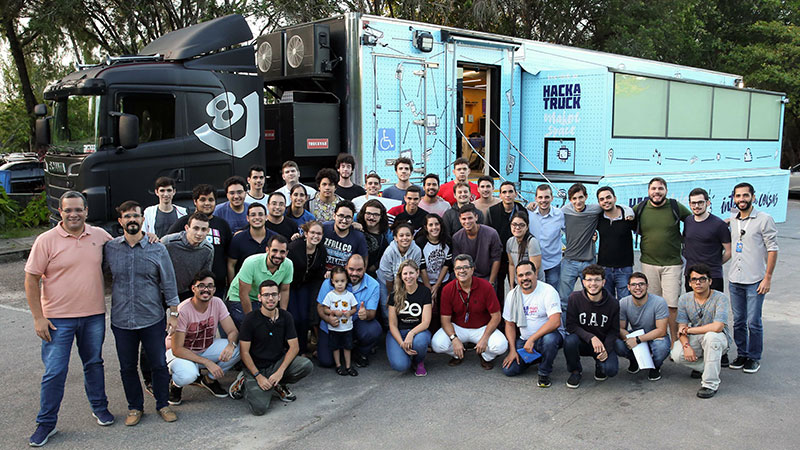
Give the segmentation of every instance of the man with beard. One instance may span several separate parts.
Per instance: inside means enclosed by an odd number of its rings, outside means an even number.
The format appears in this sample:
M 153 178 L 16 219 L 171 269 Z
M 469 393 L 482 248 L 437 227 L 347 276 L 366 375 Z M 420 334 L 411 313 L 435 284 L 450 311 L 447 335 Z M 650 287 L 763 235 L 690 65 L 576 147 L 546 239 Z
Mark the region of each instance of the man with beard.
M 737 357 L 730 365 L 731 369 L 743 368 L 744 373 L 754 373 L 759 370 L 763 344 L 763 328 L 761 316 L 763 302 L 766 294 L 770 291 L 772 275 L 778 259 L 777 230 L 773 219 L 768 213 L 754 209 L 753 202 L 755 193 L 753 186 L 748 183 L 740 183 L 735 186 L 732 197 L 739 211 L 731 216 L 731 239 L 736 242 L 729 273 L 729 288 L 734 319 L 734 337 L 737 348 Z
M 239 328 L 245 316 L 258 307 L 258 293 L 255 287 L 265 280 L 274 280 L 280 288 L 280 294 L 279 303 L 282 310 L 288 306 L 290 291 L 290 285 L 293 278 L 293 262 L 286 259 L 288 248 L 288 239 L 276 233 L 267 240 L 267 253 L 253 255 L 244 260 L 241 268 L 232 281 L 226 304 L 235 324 Z
M 535 361 L 527 361 L 517 353 L 522 350 L 530 354 L 536 351 L 542 355 L 538 363 L 538 386 L 543 389 L 551 386 L 550 374 L 552 373 L 553 363 L 563 342 L 563 329 L 561 325 L 561 310 L 560 299 L 555 288 L 545 283 L 538 283 L 534 264 L 528 260 L 523 260 L 516 265 L 517 285 L 508 294 L 503 313 L 505 321 L 505 332 L 510 351 L 503 363 L 503 371 L 506 376 L 516 376 L 526 370 Z M 517 327 L 520 332 L 517 338 Z
M 365 264 L 363 258 L 358 254 L 353 254 L 347 261 L 345 267 L 348 280 L 347 290 L 352 293 L 356 300 L 357 313 L 353 317 L 353 327 L 357 351 L 353 352 L 353 360 L 358 367 L 365 367 L 370 364 L 367 355 L 371 353 L 379 339 L 382 329 L 376 318 L 376 313 L 379 303 L 379 284 L 375 279 L 365 273 Z M 330 340 L 328 333 L 328 326 L 338 326 L 338 319 L 334 314 L 324 314 L 323 302 L 327 294 L 334 289 L 332 282 L 328 279 L 323 282 L 317 297 L 317 311 L 321 319 L 317 353 L 320 366 L 325 367 L 333 367 L 334 363 L 332 351 L 329 346 Z
M 395 160 L 394 167 L 398 181 L 393 185 L 383 190 L 382 197 L 398 200 L 403 200 L 407 188 L 413 184 L 409 180 L 413 167 L 413 163 L 411 159 L 405 157 L 401 157 Z
M 377 271 L 379 267 L 381 259 L 385 251 L 393 240 L 392 233 L 389 229 L 388 224 L 388 217 L 382 202 L 374 198 L 368 201 L 363 205 L 358 217 L 358 222 L 362 225 L 363 235 L 367 244 L 368 254 L 368 260 L 372 264 L 367 266 L 366 273 L 372 277 L 377 279 Z
M 238 332 L 223 301 L 214 295 L 215 289 L 213 273 L 207 270 L 202 270 L 195 275 L 191 285 L 192 297 L 181 302 L 178 307 L 178 322 L 166 354 L 167 363 L 172 376 L 169 399 L 171 405 L 181 404 L 182 388 L 187 385 L 199 381 L 199 385 L 205 388 L 218 398 L 228 397 L 227 390 L 220 385 L 218 380 L 239 361 Z M 225 331 L 227 338 L 214 338 L 218 324 Z M 203 367 L 207 371 L 204 376 L 200 371 Z
M 196 210 L 206 215 L 209 221 L 209 230 L 206 238 L 212 245 L 214 249 L 214 257 L 211 270 L 214 272 L 217 295 L 224 299 L 228 285 L 227 270 L 227 255 L 232 235 L 231 230 L 227 222 L 223 219 L 214 215 L 216 201 L 213 186 L 206 184 L 201 184 L 194 187 L 192 193 L 193 200 Z M 189 216 L 184 216 L 176 221 L 168 230 L 169 234 L 175 233 L 185 230 Z
M 352 227 L 355 208 L 351 201 L 343 200 L 336 205 L 332 222 L 323 223 L 323 239 L 322 243 L 325 247 L 327 251 L 327 268 L 329 269 L 335 266 L 344 266 L 352 254 L 359 254 L 364 258 L 365 262 L 369 262 L 367 258 L 368 252 L 367 243 L 362 232 Z
M 177 416 L 168 406 L 168 388 L 170 377 L 165 358 L 165 330 L 171 336 L 176 329 L 178 316 L 177 307 L 179 303 L 173 267 L 167 250 L 162 243 L 150 243 L 141 229 L 143 219 L 140 205 L 134 201 L 126 201 L 118 207 L 119 221 L 124 233 L 106 244 L 104 248 L 104 271 L 112 275 L 111 328 L 114 334 L 122 381 L 128 404 L 128 413 L 125 424 L 131 426 L 138 424 L 143 413 L 143 393 L 137 369 L 140 343 L 150 363 L 153 393 L 156 400 L 156 410 L 166 422 L 176 422 Z M 163 303 L 169 306 L 169 318 L 165 320 Z
M 249 227 L 233 236 L 229 248 L 227 262 L 228 278 L 232 280 L 240 269 L 242 264 L 246 258 L 253 255 L 267 252 L 267 243 L 270 237 L 276 234 L 265 227 L 266 217 L 266 207 L 260 203 L 253 203 L 248 206 L 248 221 Z
M 419 207 L 425 211 L 432 214 L 437 214 L 442 218 L 446 211 L 450 209 L 450 204 L 439 196 L 438 195 L 440 181 L 439 176 L 433 173 L 428 173 L 423 179 L 423 184 L 424 196 L 419 203 Z
M 599 216 L 596 228 L 600 239 L 597 256 L 597 263 L 606 269 L 606 288 L 618 299 L 628 296 L 630 292 L 627 287 L 630 275 L 633 271 L 634 252 L 633 247 L 633 233 L 635 229 L 635 221 L 625 220 L 623 207 L 617 205 L 615 193 L 612 187 L 604 186 L 597 189 L 596 196 L 603 213 Z
M 299 347 L 292 315 L 277 305 L 281 295 L 277 284 L 272 280 L 264 280 L 258 287 L 258 297 L 261 301 L 260 308 L 248 314 L 241 328 L 240 338 L 241 358 L 245 368 L 231 387 L 230 394 L 232 398 L 245 398 L 252 414 L 259 416 L 265 414 L 274 395 L 284 402 L 293 402 L 297 398 L 285 385 L 295 383 L 312 373 L 313 364 L 309 359 L 298 355 Z
M 285 216 L 286 204 L 286 198 L 280 193 L 274 192 L 269 195 L 268 202 L 268 209 L 269 213 L 265 224 L 268 229 L 285 237 L 290 240 L 299 235 L 299 229 L 297 223 L 294 219 Z
M 357 184 L 354 184 L 351 178 L 355 168 L 355 159 L 351 154 L 345 153 L 340 153 L 337 157 L 335 167 L 339 175 L 339 179 L 336 188 L 336 194 L 341 198 L 352 201 L 353 199 L 366 193 L 365 189 Z
M 553 199 L 552 188 L 546 184 L 542 184 L 537 187 L 535 201 L 533 210 L 529 214 L 531 234 L 539 241 L 542 253 L 542 271 L 544 275 L 540 280 L 558 289 L 560 280 L 562 253 L 562 245 L 561 236 L 564 229 L 564 215 L 560 208 L 551 207 L 551 203 Z
M 239 176 L 231 176 L 224 183 L 224 187 L 228 201 L 221 204 L 217 205 L 213 214 L 227 221 L 232 231 L 235 232 L 246 227 L 247 225 L 245 198 L 246 193 L 245 188 L 245 180 Z
M 642 343 L 646 343 L 652 356 L 655 368 L 649 369 L 648 378 L 651 382 L 661 379 L 660 367 L 670 352 L 670 342 L 667 336 L 668 308 L 663 298 L 647 292 L 647 278 L 642 272 L 634 272 L 629 276 L 628 287 L 631 295 L 625 297 L 620 300 L 620 338 L 616 342 L 616 351 L 619 356 L 628 358 L 629 362 L 628 373 L 634 374 L 639 372 L 639 366 L 632 349 Z M 645 334 L 630 339 L 627 334 L 641 329 Z
M 566 383 L 567 387 L 576 389 L 580 386 L 582 369 L 580 356 L 591 356 L 595 361 L 595 380 L 603 381 L 618 374 L 618 358 L 615 352 L 615 344 L 619 331 L 619 302 L 604 289 L 605 271 L 600 265 L 592 264 L 583 269 L 582 274 L 583 290 L 574 292 L 569 295 L 567 309 L 566 330 L 569 334 L 565 337 L 564 351 L 570 375 Z
M 663 297 L 667 302 L 670 314 L 669 327 L 673 342 L 677 339 L 677 301 L 681 291 L 681 282 L 682 263 L 681 256 L 682 238 L 679 224 L 692 214 L 687 208 L 676 200 L 667 198 L 667 183 L 662 177 L 654 177 L 648 184 L 648 200 L 638 204 L 634 209 L 638 223 L 637 232 L 641 237 L 641 257 L 642 271 L 649 281 L 649 292 Z

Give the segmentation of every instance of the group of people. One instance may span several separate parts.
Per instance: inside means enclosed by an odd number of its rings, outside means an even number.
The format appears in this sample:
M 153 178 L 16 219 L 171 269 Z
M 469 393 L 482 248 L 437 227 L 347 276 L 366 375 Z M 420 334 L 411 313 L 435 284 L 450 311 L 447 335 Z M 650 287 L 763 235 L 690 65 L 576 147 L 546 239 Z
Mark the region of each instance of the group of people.
M 737 210 L 728 223 L 710 214 L 708 193 L 699 187 L 689 194 L 690 210 L 667 195 L 666 181 L 657 177 L 649 183 L 647 200 L 633 207 L 618 205 L 612 187 L 598 188 L 597 203 L 587 203 L 587 189 L 579 182 L 568 189 L 568 204 L 555 208 L 550 185 L 537 186 L 534 203 L 520 204 L 515 183 L 503 182 L 494 198 L 495 181 L 487 176 L 470 183 L 468 160 L 455 160 L 452 181 L 442 184 L 437 174 L 426 174 L 420 187 L 409 182 L 414 162 L 403 157 L 394 161 L 397 182 L 383 190 L 380 175 L 367 174 L 363 188 L 352 180 L 356 162 L 350 154 L 340 154 L 334 167 L 319 170 L 313 187 L 300 183 L 297 163 L 285 161 L 281 174 L 286 185 L 266 195 L 264 167 L 252 166 L 246 178 L 232 176 L 223 185 L 228 200 L 217 205 L 214 186 L 202 184 L 193 188 L 194 213 L 174 204 L 175 181 L 162 176 L 153 187 L 159 203 L 145 208 L 131 200 L 117 207 L 122 235 L 113 239 L 105 230 L 86 224 L 88 206 L 82 194 L 70 190 L 59 200 L 60 224 L 37 238 L 25 268 L 25 289 L 46 368 L 41 384 L 41 407 L 30 445 L 43 446 L 54 432 L 73 341 L 77 342 L 92 411 L 99 425 L 112 425 L 115 417 L 108 411 L 101 351 L 105 333 L 104 282 L 111 282 L 111 322 L 128 409 L 125 424 L 134 427 L 144 415 L 143 392 L 154 395 L 157 413 L 168 423 L 178 419 L 172 407 L 182 402 L 182 389 L 192 384 L 220 397 L 244 398 L 253 415 L 265 414 L 273 397 L 288 403 L 297 399 L 288 386 L 312 373 L 312 359 L 344 376 L 358 376 L 385 335 L 386 356 L 392 369 L 425 377 L 427 351 L 449 354 L 449 366 L 458 366 L 473 349 L 483 369 L 491 370 L 500 355 L 504 375 L 517 376 L 536 364 L 539 387 L 550 387 L 554 360 L 562 347 L 569 372 L 565 385 L 575 389 L 581 384 L 581 356 L 594 358 L 596 381 L 618 374 L 619 356 L 629 360 L 628 373 L 640 371 L 633 347 L 646 344 L 654 361 L 647 378 L 656 381 L 666 357 L 692 368 L 692 376 L 703 379 L 697 396 L 708 399 L 718 390 L 720 367 L 759 371 L 762 348 L 761 308 L 777 259 L 776 227 L 770 215 L 753 208 L 754 188 L 743 182 L 732 193 Z M 641 238 L 641 272 L 633 272 L 635 235 Z M 723 293 L 722 264 L 730 259 L 729 298 Z M 233 369 L 241 370 L 227 389 L 218 380 Z M 732 336 L 737 345 L 737 359 L 727 364 L 727 352 Z M 733 337 L 728 327 L 728 309 L 733 308 Z

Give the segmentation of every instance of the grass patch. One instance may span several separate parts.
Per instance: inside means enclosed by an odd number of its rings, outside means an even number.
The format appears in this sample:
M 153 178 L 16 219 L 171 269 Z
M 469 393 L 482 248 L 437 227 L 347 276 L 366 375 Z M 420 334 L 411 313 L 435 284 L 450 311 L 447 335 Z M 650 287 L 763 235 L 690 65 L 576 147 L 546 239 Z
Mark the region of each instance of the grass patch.
M 36 236 L 41 233 L 50 229 L 49 225 L 44 227 L 22 228 L 15 228 L 3 231 L 0 235 L 0 239 L 14 239 L 27 237 Z

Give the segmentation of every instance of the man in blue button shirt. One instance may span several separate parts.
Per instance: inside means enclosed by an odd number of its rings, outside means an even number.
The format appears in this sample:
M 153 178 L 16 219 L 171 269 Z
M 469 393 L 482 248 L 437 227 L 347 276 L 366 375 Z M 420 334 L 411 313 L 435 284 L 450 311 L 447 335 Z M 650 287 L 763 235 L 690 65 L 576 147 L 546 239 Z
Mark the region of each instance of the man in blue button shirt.
M 124 234 L 108 242 L 104 248 L 104 271 L 112 275 L 111 328 L 115 337 L 117 353 L 120 363 L 120 371 L 129 411 L 125 423 L 129 426 L 137 425 L 143 413 L 143 393 L 137 369 L 140 342 L 151 364 L 154 396 L 158 413 L 166 422 L 174 422 L 178 418 L 168 405 L 168 388 L 170 377 L 165 358 L 165 331 L 171 335 L 176 330 L 179 302 L 174 271 L 167 249 L 160 243 L 150 243 L 141 229 L 143 219 L 140 205 L 134 201 L 126 201 L 117 208 Z M 169 320 L 164 317 L 164 303 L 170 307 Z
M 543 281 L 555 288 L 559 288 L 562 254 L 562 241 L 561 237 L 564 226 L 564 217 L 560 209 L 550 207 L 553 199 L 551 187 L 543 183 L 536 188 L 535 209 L 529 213 L 530 230 L 539 242 L 542 253 L 542 270 L 544 277 Z

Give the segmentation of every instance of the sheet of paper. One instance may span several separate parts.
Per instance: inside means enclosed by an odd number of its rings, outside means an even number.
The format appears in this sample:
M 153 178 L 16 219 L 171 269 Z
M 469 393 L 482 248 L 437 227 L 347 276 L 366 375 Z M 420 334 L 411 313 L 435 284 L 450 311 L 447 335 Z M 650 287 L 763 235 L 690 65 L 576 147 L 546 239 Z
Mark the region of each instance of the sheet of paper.
M 632 349 L 640 369 L 651 369 L 655 368 L 649 346 L 646 342 L 642 342 Z M 627 338 L 634 338 L 645 334 L 643 330 L 639 329 L 632 332 L 627 335 Z

